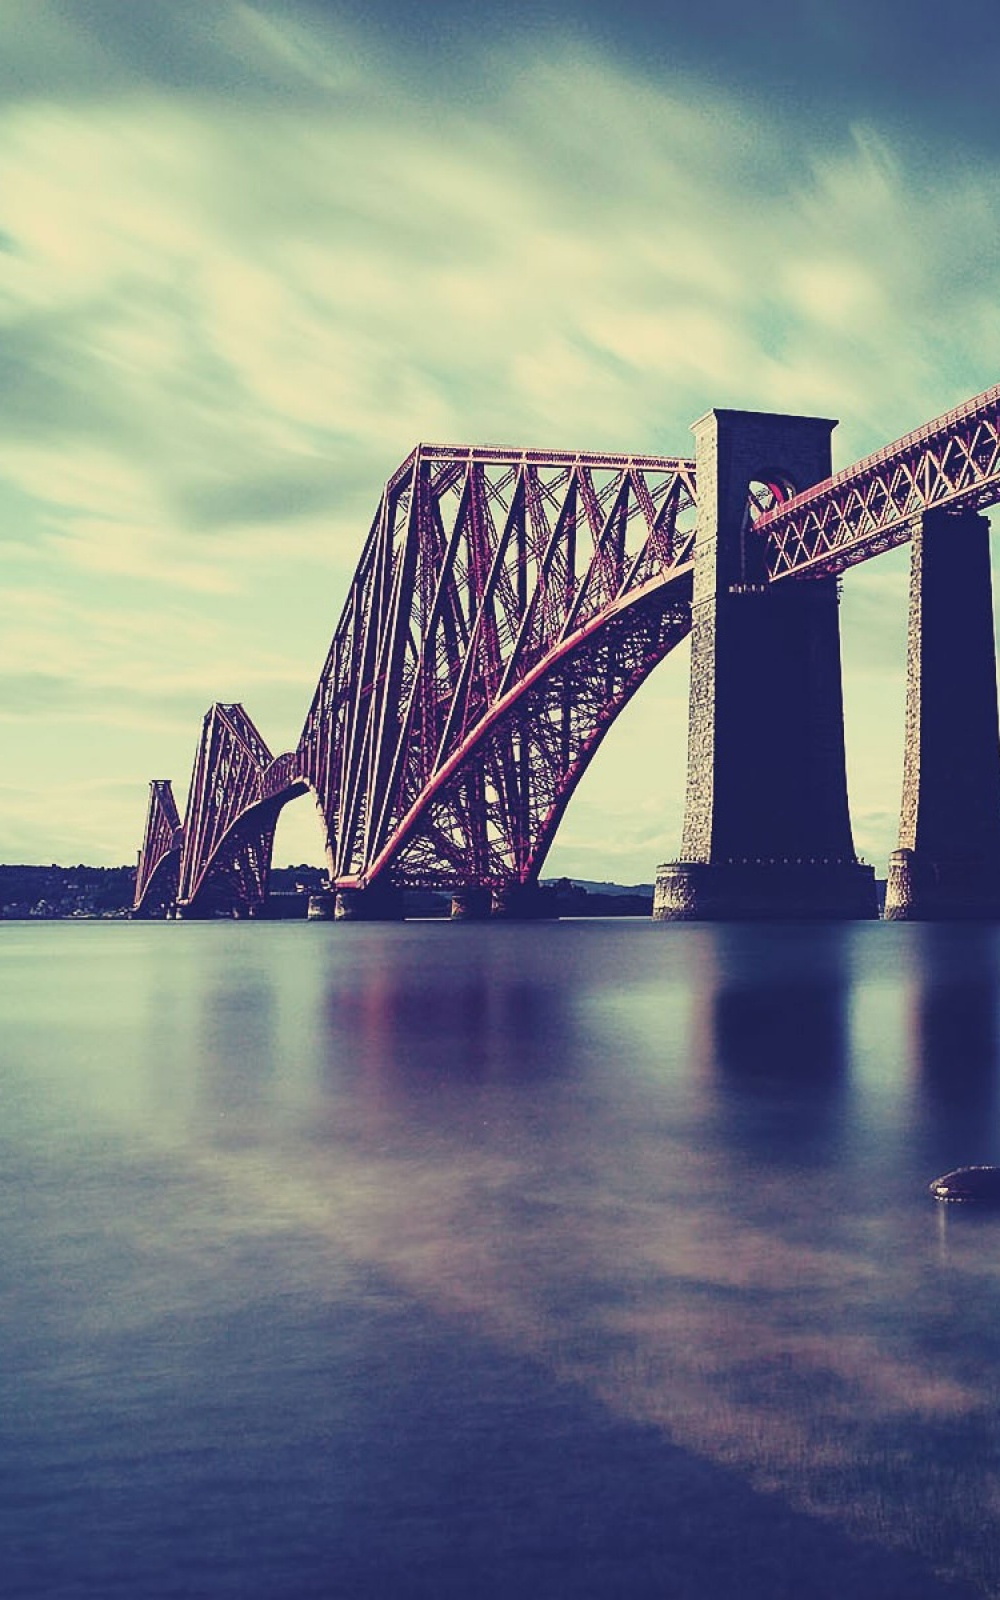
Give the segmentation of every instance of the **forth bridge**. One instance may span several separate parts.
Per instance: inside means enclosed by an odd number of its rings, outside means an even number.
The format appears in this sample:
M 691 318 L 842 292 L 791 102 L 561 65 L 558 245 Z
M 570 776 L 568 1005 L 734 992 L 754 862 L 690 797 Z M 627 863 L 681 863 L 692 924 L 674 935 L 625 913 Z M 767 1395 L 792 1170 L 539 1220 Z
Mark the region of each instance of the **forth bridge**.
M 842 572 L 905 541 L 912 542 L 903 789 L 898 847 L 890 857 L 886 917 L 953 920 L 1000 916 L 1000 742 L 987 508 L 1000 503 L 1000 387 L 995 387 L 836 474 L 831 473 L 832 420 L 717 409 L 694 424 L 694 458 L 419 445 L 386 482 L 296 748 L 274 757 L 241 704 L 215 703 L 203 721 L 183 822 L 169 780 L 152 781 L 135 894 L 135 915 L 254 915 L 265 906 L 276 822 L 285 803 L 311 792 L 325 828 L 330 914 L 345 918 L 399 918 L 406 889 L 447 890 L 457 918 L 546 916 L 553 906 L 538 878 L 568 802 L 608 729 L 655 667 L 691 635 L 687 786 L 680 858 L 657 869 L 654 919 L 865 918 L 877 915 L 874 871 L 856 858 L 848 808 L 838 606 Z

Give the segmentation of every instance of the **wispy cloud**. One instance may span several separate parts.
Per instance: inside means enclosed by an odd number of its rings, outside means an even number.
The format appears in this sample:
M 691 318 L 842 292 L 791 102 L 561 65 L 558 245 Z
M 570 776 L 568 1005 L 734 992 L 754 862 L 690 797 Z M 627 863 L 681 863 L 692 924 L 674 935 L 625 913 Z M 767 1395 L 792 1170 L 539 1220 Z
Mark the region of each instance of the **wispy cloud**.
M 53 5 L 13 6 L 0 30 L 27 83 L 43 79 L 45 54 L 62 64 L 49 92 L 10 96 L 0 117 L 1 480 L 23 508 L 21 539 L 43 554 L 38 581 L 80 585 L 83 610 L 103 584 L 104 612 L 125 603 L 149 632 L 172 606 L 215 617 L 231 678 L 253 685 L 262 662 L 301 649 L 318 665 L 384 477 L 419 438 L 675 451 L 689 448 L 688 423 L 711 403 L 842 415 L 846 460 L 989 382 L 1000 362 L 995 266 L 988 254 L 1000 214 L 997 174 L 944 163 L 932 188 L 912 175 L 902 152 L 869 127 L 833 147 L 805 140 L 790 153 L 786 132 L 762 110 L 680 77 L 660 85 L 571 43 L 494 54 L 480 97 L 451 98 L 405 77 L 382 43 L 315 18 L 233 3 L 157 12 L 148 36 L 118 7 L 106 39 Z M 91 721 L 113 698 L 82 642 L 76 671 L 93 692 Z M 111 627 L 120 681 L 142 674 L 141 656 Z M 203 648 L 204 702 L 219 694 L 211 648 Z M 79 615 L 64 638 L 85 640 L 89 625 Z

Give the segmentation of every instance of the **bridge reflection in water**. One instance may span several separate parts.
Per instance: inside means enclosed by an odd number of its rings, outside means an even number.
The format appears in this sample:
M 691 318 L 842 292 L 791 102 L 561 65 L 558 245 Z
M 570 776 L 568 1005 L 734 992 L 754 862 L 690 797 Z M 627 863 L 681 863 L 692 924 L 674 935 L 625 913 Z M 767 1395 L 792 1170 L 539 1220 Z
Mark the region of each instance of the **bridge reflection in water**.
M 805 1594 L 824 1600 L 983 1600 L 1000 1582 L 995 1529 L 1000 1412 L 1000 1216 L 941 1216 L 925 1189 L 936 1170 L 1000 1153 L 995 1038 L 969 1015 L 993 1005 L 1000 976 L 997 931 L 893 926 L 675 928 L 592 921 L 539 926 L 366 925 L 351 931 L 294 924 L 192 926 L 11 924 L 0 978 L 6 1267 L 19 1292 L 7 1296 L 0 1387 L 14 1485 L 6 1499 L 6 1585 L 25 1600 L 166 1592 L 424 1597 L 629 1600 Z

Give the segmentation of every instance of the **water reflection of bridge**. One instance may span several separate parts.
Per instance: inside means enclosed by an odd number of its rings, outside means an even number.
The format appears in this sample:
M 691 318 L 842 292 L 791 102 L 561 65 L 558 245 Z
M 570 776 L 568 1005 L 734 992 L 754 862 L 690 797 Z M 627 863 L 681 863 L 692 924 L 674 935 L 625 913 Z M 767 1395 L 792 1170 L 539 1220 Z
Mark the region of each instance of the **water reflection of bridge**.
M 695 459 L 419 446 L 386 483 L 296 750 L 274 757 L 240 704 L 215 704 L 204 719 L 183 823 L 168 781 L 153 782 L 135 892 L 137 911 L 251 912 L 265 900 L 276 821 L 287 801 L 311 791 L 324 822 L 330 876 L 340 915 L 398 916 L 404 888 L 447 889 L 460 916 L 543 914 L 538 876 L 569 799 L 606 731 L 656 665 L 690 632 L 692 650 L 687 797 L 681 859 L 660 869 L 654 915 L 665 918 L 874 917 L 874 875 L 855 856 L 847 801 L 837 588 L 844 569 L 912 539 L 907 721 L 900 846 L 891 859 L 887 915 L 955 918 L 1000 914 L 1000 753 L 986 508 L 1000 500 L 1000 388 L 994 389 L 832 477 L 829 420 L 716 410 L 697 423 Z

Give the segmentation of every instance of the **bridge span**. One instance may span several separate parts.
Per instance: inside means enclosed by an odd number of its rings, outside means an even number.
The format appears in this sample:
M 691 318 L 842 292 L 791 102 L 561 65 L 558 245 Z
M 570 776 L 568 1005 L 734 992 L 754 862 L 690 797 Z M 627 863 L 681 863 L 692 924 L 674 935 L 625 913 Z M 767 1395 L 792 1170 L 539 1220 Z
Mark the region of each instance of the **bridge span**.
M 831 474 L 831 420 L 718 409 L 696 422 L 694 459 L 419 445 L 386 482 L 296 749 L 274 757 L 241 704 L 214 704 L 204 718 L 182 823 L 169 781 L 153 781 L 136 885 L 136 914 L 252 914 L 265 903 L 276 820 L 287 801 L 311 791 L 324 823 L 332 903 L 341 917 L 396 917 L 406 888 L 449 890 L 456 916 L 545 914 L 538 876 L 570 797 L 608 728 L 650 673 L 686 635 L 692 634 L 687 796 L 680 859 L 658 869 L 655 918 L 874 917 L 874 871 L 856 860 L 847 803 L 837 586 L 844 568 L 912 540 L 905 768 L 899 844 L 890 864 L 887 916 L 1000 916 L 1000 750 L 986 508 L 1000 501 L 1000 386 L 836 474 Z

